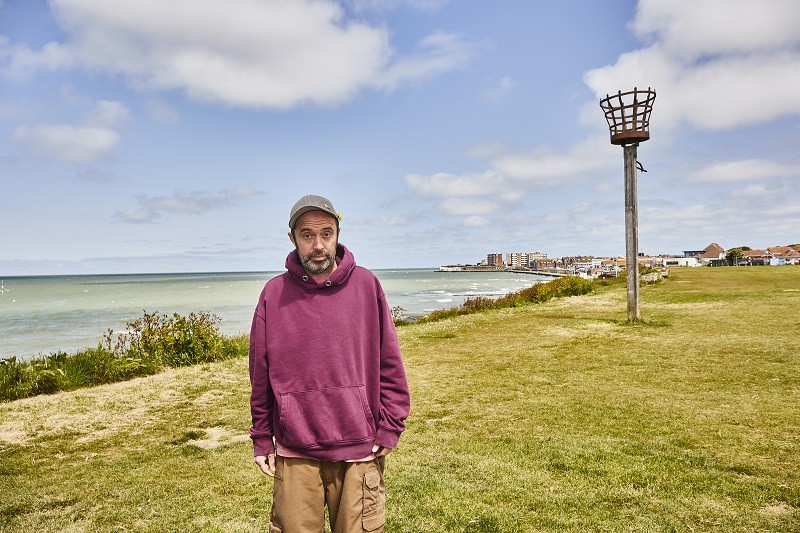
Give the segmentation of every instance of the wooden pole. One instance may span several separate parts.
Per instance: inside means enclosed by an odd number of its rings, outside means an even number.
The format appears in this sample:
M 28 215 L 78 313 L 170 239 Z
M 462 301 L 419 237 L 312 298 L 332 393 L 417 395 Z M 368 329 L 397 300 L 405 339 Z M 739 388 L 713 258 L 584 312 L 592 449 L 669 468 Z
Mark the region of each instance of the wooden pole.
M 637 178 L 637 151 L 638 143 L 623 145 L 624 153 L 625 183 L 625 205 L 626 245 L 627 300 L 628 322 L 641 322 L 639 302 L 638 238 Z

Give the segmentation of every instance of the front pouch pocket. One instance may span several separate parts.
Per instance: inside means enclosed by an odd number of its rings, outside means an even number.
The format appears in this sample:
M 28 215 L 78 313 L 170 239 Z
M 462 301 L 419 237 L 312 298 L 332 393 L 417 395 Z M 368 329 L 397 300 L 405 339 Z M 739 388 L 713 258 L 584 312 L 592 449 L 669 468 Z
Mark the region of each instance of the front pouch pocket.
M 365 386 L 356 386 L 338 387 L 288 393 L 280 395 L 280 424 L 284 438 L 283 444 L 290 448 L 307 449 L 322 447 L 337 443 L 360 442 L 374 439 L 375 434 L 373 417 L 366 401 Z

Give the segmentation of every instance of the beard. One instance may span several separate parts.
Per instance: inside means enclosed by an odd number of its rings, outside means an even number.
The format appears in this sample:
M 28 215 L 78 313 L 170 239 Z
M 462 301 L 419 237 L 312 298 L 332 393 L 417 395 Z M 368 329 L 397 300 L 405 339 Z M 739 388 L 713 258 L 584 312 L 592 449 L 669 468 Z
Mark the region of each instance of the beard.
M 305 258 L 301 258 L 301 262 L 304 268 L 309 274 L 316 275 L 322 275 L 330 273 L 333 269 L 334 263 L 334 257 L 327 252 L 323 252 L 324 260 L 314 259 L 309 255 Z

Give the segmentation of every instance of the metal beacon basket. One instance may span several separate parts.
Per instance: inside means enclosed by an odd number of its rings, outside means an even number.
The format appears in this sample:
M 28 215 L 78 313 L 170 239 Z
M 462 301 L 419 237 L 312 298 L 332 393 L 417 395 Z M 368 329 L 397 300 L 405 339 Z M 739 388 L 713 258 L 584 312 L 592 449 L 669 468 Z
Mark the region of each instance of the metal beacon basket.
M 611 143 L 615 145 L 627 145 L 646 141 L 650 138 L 649 129 L 650 116 L 656 95 L 656 91 L 648 87 L 647 91 L 635 88 L 631 91 L 624 92 L 620 91 L 614 95 L 608 95 L 600 101 L 600 105 L 604 112 L 610 131 Z

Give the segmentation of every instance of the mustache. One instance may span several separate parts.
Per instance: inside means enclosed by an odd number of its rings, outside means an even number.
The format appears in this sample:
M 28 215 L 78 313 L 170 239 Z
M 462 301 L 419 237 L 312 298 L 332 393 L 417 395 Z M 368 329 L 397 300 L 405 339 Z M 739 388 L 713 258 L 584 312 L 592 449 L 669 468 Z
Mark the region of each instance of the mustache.
M 332 270 L 334 263 L 334 256 L 326 251 L 322 251 L 317 253 L 311 253 L 304 257 L 301 257 L 301 263 L 306 271 L 312 274 L 326 274 Z

